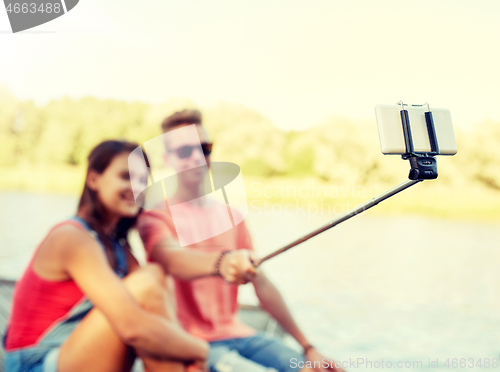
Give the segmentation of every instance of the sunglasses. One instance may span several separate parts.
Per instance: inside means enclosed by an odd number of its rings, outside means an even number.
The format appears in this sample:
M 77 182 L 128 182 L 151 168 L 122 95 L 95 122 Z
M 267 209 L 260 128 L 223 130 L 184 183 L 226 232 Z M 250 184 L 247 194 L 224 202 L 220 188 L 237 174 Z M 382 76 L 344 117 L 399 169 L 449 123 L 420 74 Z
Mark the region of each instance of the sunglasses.
M 182 159 L 185 159 L 190 157 L 195 149 L 199 149 L 200 147 L 199 145 L 186 145 L 178 148 L 174 150 L 168 150 L 171 152 L 175 152 L 178 157 Z M 210 155 L 212 151 L 212 148 L 213 144 L 211 143 L 201 143 L 201 148 L 203 155 L 206 156 Z

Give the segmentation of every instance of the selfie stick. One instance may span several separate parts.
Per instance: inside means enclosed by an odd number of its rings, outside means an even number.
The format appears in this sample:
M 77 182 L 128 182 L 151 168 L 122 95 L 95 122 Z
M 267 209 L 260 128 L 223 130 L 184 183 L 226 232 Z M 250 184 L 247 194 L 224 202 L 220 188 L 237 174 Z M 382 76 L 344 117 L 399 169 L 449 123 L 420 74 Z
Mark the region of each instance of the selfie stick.
M 430 152 L 418 152 L 414 151 L 413 142 L 408 112 L 405 108 L 405 104 L 400 100 L 401 109 L 400 113 L 406 150 L 406 153 L 402 155 L 402 159 L 409 160 L 411 168 L 409 173 L 408 180 L 397 186 L 374 198 L 302 237 L 269 254 L 254 263 L 256 267 L 264 262 L 298 245 L 323 232 L 359 214 L 398 193 L 416 184 L 428 179 L 436 179 L 438 175 L 437 170 L 437 162 L 434 156 L 439 155 L 439 151 L 432 113 L 427 103 L 417 106 L 422 106 L 427 105 L 427 112 L 425 112 L 425 117 L 431 150 Z

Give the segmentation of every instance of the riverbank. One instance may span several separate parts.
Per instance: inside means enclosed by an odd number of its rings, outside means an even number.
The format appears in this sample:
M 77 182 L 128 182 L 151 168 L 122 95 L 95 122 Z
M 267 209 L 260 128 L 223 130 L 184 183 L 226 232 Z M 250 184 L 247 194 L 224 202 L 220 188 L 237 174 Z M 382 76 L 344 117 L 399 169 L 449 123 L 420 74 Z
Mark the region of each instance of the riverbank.
M 341 184 L 335 184 L 313 177 L 301 178 L 279 177 L 248 177 L 244 175 L 245 184 L 250 214 L 278 215 L 294 213 L 307 217 L 318 216 L 337 216 L 357 205 L 382 193 L 396 185 L 383 184 L 360 185 L 348 181 Z M 412 214 L 456 220 L 469 220 L 491 222 L 500 222 L 500 193 L 475 184 L 450 184 L 438 180 L 424 182 L 409 189 L 374 208 L 370 213 L 382 215 L 394 215 Z M 83 167 L 60 166 L 44 167 L 22 166 L 14 168 L 0 168 L 0 191 L 19 191 L 68 195 L 79 195 L 84 181 L 84 171 Z M 405 181 L 405 175 L 401 176 L 401 182 Z

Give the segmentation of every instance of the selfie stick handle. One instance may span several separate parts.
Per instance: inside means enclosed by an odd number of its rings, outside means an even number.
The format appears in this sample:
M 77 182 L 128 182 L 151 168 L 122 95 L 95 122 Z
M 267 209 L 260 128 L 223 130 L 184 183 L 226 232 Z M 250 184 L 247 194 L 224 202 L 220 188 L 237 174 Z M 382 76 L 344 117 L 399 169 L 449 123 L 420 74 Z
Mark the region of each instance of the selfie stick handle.
M 267 255 L 256 262 L 254 266 L 258 266 L 264 262 L 288 250 L 333 227 L 369 209 L 384 200 L 422 181 L 420 178 L 416 180 L 408 180 L 403 183 L 368 201 L 362 204 L 350 211 L 302 237 Z

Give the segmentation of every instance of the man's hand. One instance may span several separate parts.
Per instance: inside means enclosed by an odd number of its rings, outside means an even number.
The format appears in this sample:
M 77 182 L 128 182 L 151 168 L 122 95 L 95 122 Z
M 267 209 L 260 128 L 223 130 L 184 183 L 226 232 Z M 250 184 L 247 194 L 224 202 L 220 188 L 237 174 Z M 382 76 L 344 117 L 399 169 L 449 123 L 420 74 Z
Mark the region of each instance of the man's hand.
M 312 368 L 317 372 L 327 372 L 331 371 L 336 372 L 346 372 L 341 368 L 335 368 L 335 362 L 330 358 L 326 357 L 320 353 L 313 347 L 308 350 L 306 354 L 307 360 L 312 362 L 313 367 L 314 366 L 314 362 L 318 362 L 320 366 L 318 369 L 318 367 Z M 328 364 L 327 369 L 322 366 L 326 366 Z
M 252 261 L 256 261 L 253 253 L 246 249 L 239 249 L 241 250 L 232 251 L 225 255 L 222 260 L 219 271 L 223 279 L 229 283 L 234 284 L 246 284 L 254 278 L 257 272 L 255 267 Z

